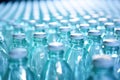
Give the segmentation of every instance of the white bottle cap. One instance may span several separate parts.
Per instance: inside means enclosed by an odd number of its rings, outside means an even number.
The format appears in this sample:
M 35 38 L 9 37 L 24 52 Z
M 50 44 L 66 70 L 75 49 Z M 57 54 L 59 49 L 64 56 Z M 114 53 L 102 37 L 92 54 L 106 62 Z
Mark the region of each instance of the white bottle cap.
M 115 28 L 115 30 L 116 34 L 120 35 L 120 28 Z
M 73 18 L 69 20 L 70 23 L 75 24 L 79 22 L 79 18 Z
M 98 20 L 99 22 L 103 22 L 103 23 L 107 22 L 107 18 L 99 18 Z
M 33 34 L 35 38 L 45 38 L 46 37 L 46 33 L 44 32 L 36 32 Z
M 92 17 L 90 15 L 86 15 L 82 17 L 86 20 L 88 20 Z
M 84 24 L 80 24 L 79 28 L 80 26 L 80 29 L 89 29 L 90 25 L 86 23 L 82 23 Z
M 105 25 L 105 27 L 111 29 L 109 28 L 114 28 L 115 27 L 113 22 L 106 22 Z
M 37 29 L 44 29 L 45 28 L 45 24 L 36 24 L 35 27 Z
M 88 23 L 91 25 L 97 25 L 97 21 L 92 19 L 93 20 L 89 20 Z
M 9 54 L 12 59 L 19 59 L 23 58 L 27 56 L 27 50 L 24 48 L 15 48 L 9 52 L 11 53 Z
M 59 31 L 66 32 L 67 32 L 71 30 L 71 28 L 66 26 L 58 28 L 61 30 Z
M 50 42 L 48 46 L 49 50 L 53 50 L 57 51 L 62 50 L 64 49 L 64 45 L 62 43 L 58 42 L 52 42 L 51 44 Z
M 101 32 L 98 30 L 90 30 L 88 33 L 88 35 L 97 36 L 101 35 Z
M 25 38 L 25 34 L 23 33 L 19 33 L 17 34 L 13 34 L 13 38 L 18 39 L 24 39 Z
M 68 24 L 68 20 L 60 20 L 60 23 L 64 24 Z
M 58 23 L 56 22 L 50 22 L 49 25 L 49 27 L 53 27 L 54 28 L 58 27 Z
M 99 68 L 109 68 L 113 67 L 113 59 L 108 55 L 94 55 L 93 58 L 93 66 Z
M 109 46 L 113 47 L 117 46 L 115 47 L 120 46 L 120 42 L 118 40 L 114 39 L 107 39 L 103 41 L 103 43 L 105 46 Z
M 72 39 L 84 39 L 84 36 L 82 34 L 78 33 L 73 33 L 70 35 Z

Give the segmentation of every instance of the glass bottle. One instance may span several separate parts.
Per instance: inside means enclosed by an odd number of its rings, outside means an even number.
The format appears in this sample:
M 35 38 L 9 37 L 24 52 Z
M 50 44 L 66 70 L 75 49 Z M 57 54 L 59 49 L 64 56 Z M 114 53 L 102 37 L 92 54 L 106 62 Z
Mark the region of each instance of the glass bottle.
M 90 74 L 90 75 L 87 80 L 117 80 L 115 76 L 114 75 L 113 66 L 113 62 L 111 57 L 107 55 L 96 55 L 93 57 L 92 66 L 93 64 L 92 70 Z
M 8 51 L 6 51 L 6 49 L 2 40 L 1 39 L 0 37 L 0 77 L 3 77 L 5 73 L 8 66 Z
M 107 22 L 107 18 L 100 18 L 99 17 L 98 22 L 97 30 L 101 31 L 102 35 L 105 33 L 105 25 L 103 25 Z
M 58 39 L 58 26 L 57 22 L 50 22 L 49 25 L 49 29 L 47 33 L 47 37 L 48 43 L 52 42 L 56 42 Z
M 71 28 L 66 26 L 62 27 L 60 27 L 59 30 L 60 31 L 59 34 L 58 42 L 60 42 L 64 44 L 65 48 L 64 47 L 64 52 L 66 55 L 66 51 L 67 49 L 70 45 L 70 34 Z
M 7 42 L 5 36 L 4 37 L 2 30 L 3 32 L 3 27 L 0 27 L 0 44 L 3 49 L 5 49 L 6 52 L 8 52 L 8 47 Z
M 115 33 L 116 39 L 120 41 L 120 28 L 115 28 Z
M 35 27 L 35 32 L 46 32 L 46 29 L 45 24 L 41 23 L 43 24 L 36 24 Z
M 61 26 L 68 26 L 69 25 L 68 22 L 69 24 L 68 20 L 63 19 L 65 20 L 60 20 Z
M 24 33 L 16 33 L 18 34 L 13 34 L 12 37 L 11 45 L 10 46 L 9 51 L 13 49 L 14 48 L 21 47 L 26 48 L 29 52 L 29 48 L 30 46 L 28 42 L 29 41 L 27 41 Z
M 103 48 L 104 54 L 111 56 L 114 62 L 114 72 L 116 77 L 118 77 L 118 73 L 120 66 L 119 68 L 120 64 L 120 53 L 119 55 L 120 49 L 120 42 L 118 40 L 114 39 L 108 39 L 104 41 L 103 44 Z
M 89 42 L 88 45 L 86 47 L 91 56 L 95 55 L 96 54 L 103 54 L 102 47 L 102 43 L 101 32 L 98 30 L 91 30 L 88 32 L 88 36 L 89 40 L 88 38 Z
M 87 69 L 88 71 L 87 67 L 88 63 L 87 65 L 87 59 L 88 53 L 86 49 L 84 47 L 84 36 L 82 34 L 78 33 L 72 33 L 71 36 L 71 45 L 69 49 L 67 51 L 66 56 L 65 56 L 68 63 L 72 69 L 74 73 L 75 79 L 76 80 L 85 80 L 85 76 L 87 76 Z
M 42 72 L 43 67 L 47 60 L 47 47 L 46 49 L 47 44 L 46 33 L 44 32 L 38 32 L 34 33 L 33 37 L 34 35 L 33 41 L 33 45 L 31 49 L 31 52 L 29 60 L 30 58 L 30 64 L 33 71 L 40 79 L 41 70 Z
M 3 78 L 2 80 L 37 80 L 37 79 L 31 70 L 28 68 L 27 63 L 27 56 L 26 58 L 27 54 L 27 50 L 24 48 L 14 48 L 14 49 L 10 51 L 9 56 L 9 62 L 8 66 L 9 66 L 6 73 Z
M 102 37 L 104 41 L 105 40 L 107 39 L 111 39 L 115 38 L 114 29 L 115 25 L 114 27 L 114 23 L 110 22 L 106 22 L 108 23 L 105 23 L 105 32 Z
M 81 33 L 84 37 L 84 45 L 86 46 L 88 43 L 88 33 L 90 26 L 89 24 L 85 23 L 81 24 L 80 23 L 79 30 L 80 32 L 78 33 Z
M 96 30 L 98 25 L 96 20 L 91 19 L 91 20 L 88 21 L 88 22 L 90 26 L 90 30 Z
M 74 80 L 74 78 L 73 73 L 71 69 L 63 57 L 64 55 L 64 51 L 63 50 L 64 48 L 62 43 L 56 42 L 51 42 L 53 43 L 49 43 L 48 48 L 49 52 L 48 50 L 48 55 L 49 55 L 48 59 L 45 65 L 44 66 L 41 76 L 41 79 L 39 80 Z
M 79 25 L 80 23 L 79 18 L 75 17 L 77 18 L 73 18 L 69 20 L 72 31 L 70 32 L 73 33 L 79 32 Z

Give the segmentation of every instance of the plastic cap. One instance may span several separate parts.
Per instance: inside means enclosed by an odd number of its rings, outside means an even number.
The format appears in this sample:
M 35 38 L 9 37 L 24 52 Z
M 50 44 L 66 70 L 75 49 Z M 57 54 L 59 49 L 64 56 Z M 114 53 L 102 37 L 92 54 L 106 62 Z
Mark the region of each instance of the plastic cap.
M 58 20 L 62 20 L 63 18 L 63 16 L 56 16 L 57 21 Z
M 82 24 L 81 23 L 79 27 L 82 29 L 89 29 L 89 27 L 90 25 L 86 23 Z
M 39 38 L 45 38 L 46 37 L 46 33 L 44 32 L 35 32 L 34 35 L 34 37 Z
M 106 28 L 114 28 L 114 23 L 110 22 L 106 22 L 105 25 Z
M 120 35 L 120 28 L 115 28 L 115 30 L 116 34 Z
M 45 17 L 43 19 L 45 22 L 49 22 L 50 21 L 50 17 Z
M 58 28 L 61 30 L 59 31 L 66 32 L 67 32 L 71 30 L 71 28 L 66 26 Z
M 19 59 L 23 58 L 27 56 L 27 50 L 24 48 L 14 48 L 14 49 L 10 51 L 10 57 L 14 59 Z
M 31 24 L 35 24 L 36 22 L 36 20 L 31 20 L 29 21 Z
M 68 20 L 61 20 L 59 21 L 63 24 L 68 24 Z
M 24 39 L 25 38 L 25 34 L 23 33 L 19 33 L 17 34 L 13 34 L 13 38 L 20 39 Z
M 107 39 L 103 41 L 103 44 L 106 46 L 112 46 L 110 47 L 119 46 L 120 44 L 119 45 L 120 42 L 118 40 L 114 39 Z
M 99 18 L 98 20 L 99 22 L 103 22 L 103 23 L 107 22 L 107 18 Z
M 69 20 L 71 23 L 76 24 L 78 21 L 79 23 L 79 18 L 73 18 Z
M 99 68 L 109 68 L 113 67 L 113 62 L 112 58 L 108 55 L 94 55 L 93 58 L 93 66 Z
M 97 36 L 101 35 L 101 32 L 98 30 L 90 30 L 88 33 L 88 35 Z
M 44 29 L 45 27 L 45 25 L 43 24 L 36 24 L 35 27 L 37 29 Z
M 94 18 L 98 18 L 100 16 L 97 14 L 92 14 L 93 19 Z
M 72 39 L 84 39 L 84 36 L 82 34 L 78 33 L 73 33 L 70 35 Z
M 49 25 L 51 27 L 58 27 L 58 23 L 56 22 L 50 22 Z
M 89 24 L 93 24 L 97 25 L 97 21 L 95 20 L 89 20 L 88 22 Z
M 119 23 L 120 25 L 120 19 L 115 19 L 113 20 L 115 23 Z
M 63 50 L 64 49 L 64 45 L 62 43 L 58 42 L 53 42 L 48 45 L 49 50 Z
M 89 20 L 91 17 L 92 16 L 86 15 L 82 17 L 86 20 Z

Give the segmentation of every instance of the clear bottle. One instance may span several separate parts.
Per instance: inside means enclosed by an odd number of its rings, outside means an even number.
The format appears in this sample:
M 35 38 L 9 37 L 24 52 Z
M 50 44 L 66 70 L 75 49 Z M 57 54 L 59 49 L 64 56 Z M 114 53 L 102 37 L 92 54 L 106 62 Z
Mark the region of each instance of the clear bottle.
M 120 41 L 120 28 L 115 28 L 115 33 L 116 39 Z
M 119 68 L 120 64 L 120 53 L 119 55 L 120 49 L 120 42 L 118 40 L 114 39 L 108 39 L 104 41 L 103 44 L 103 48 L 104 54 L 111 56 L 114 62 L 114 72 L 116 77 L 120 76 L 118 74 L 119 70 L 120 66 Z
M 7 42 L 5 36 L 4 37 L 2 30 L 3 32 L 3 27 L 0 27 L 0 44 L 3 49 L 5 49 L 6 52 L 8 52 L 8 47 Z
M 118 28 L 120 27 L 120 19 L 118 18 L 114 19 L 113 20 L 114 24 L 115 22 L 115 27 Z
M 43 68 L 43 67 L 47 60 L 47 47 L 46 49 L 47 45 L 46 33 L 44 32 L 36 32 L 35 34 L 34 32 L 33 45 L 31 49 L 30 59 L 29 57 L 30 61 L 30 65 L 33 71 L 38 77 L 39 79 L 40 77 L 41 72 Z
M 25 26 L 25 33 L 26 37 L 30 44 L 32 41 L 32 37 L 33 33 L 35 30 L 35 28 L 36 20 L 26 20 L 26 24 L 27 22 L 28 24 L 29 25 Z
M 0 76 L 3 77 L 5 73 L 8 66 L 8 52 L 7 52 L 3 42 L 0 37 Z
M 87 80 L 117 80 L 115 76 L 114 75 L 113 66 L 113 62 L 111 57 L 107 55 L 96 55 L 93 57 L 92 66 L 93 64 L 92 70 L 90 74 L 90 75 Z
M 41 79 L 39 80 L 74 80 L 73 72 L 72 71 L 70 67 L 67 63 L 63 57 L 64 55 L 64 51 L 63 50 L 64 48 L 62 43 L 57 42 L 53 42 L 48 45 L 49 52 L 48 53 L 49 57 L 45 65 L 44 66 L 41 76 Z
M 9 66 L 6 73 L 3 78 L 2 80 L 37 80 L 35 76 L 32 71 L 28 68 L 27 63 L 27 56 L 26 58 L 27 54 L 27 50 L 24 48 L 14 48 L 14 49 L 10 51 L 9 56 Z
M 88 43 L 88 33 L 90 26 L 89 24 L 85 23 L 79 25 L 79 32 L 80 30 L 79 34 L 80 32 L 84 37 L 84 45 L 86 46 Z
M 47 37 L 48 43 L 52 42 L 56 42 L 58 39 L 58 27 L 59 29 L 57 22 L 50 22 L 49 25 L 49 30 L 47 32 Z
M 114 23 L 110 22 L 106 22 L 108 23 L 105 23 L 105 32 L 102 37 L 104 39 L 102 40 L 110 39 L 114 39 L 115 38 L 114 29 L 115 28 Z
M 73 33 L 79 32 L 79 25 L 80 23 L 79 18 L 75 17 L 77 18 L 73 18 L 69 20 L 72 31 L 70 32 Z
M 29 48 L 30 46 L 27 40 L 26 41 L 26 37 L 24 33 L 16 33 L 18 34 L 13 34 L 12 37 L 11 46 L 9 47 L 9 51 L 10 51 L 15 48 L 19 47 L 26 48 L 29 52 Z
M 97 30 L 101 31 L 102 35 L 105 33 L 105 25 L 103 25 L 107 22 L 107 18 L 100 18 L 99 17 L 98 22 Z
M 69 24 L 68 20 L 60 20 L 61 26 L 68 26 Z
M 88 32 L 90 27 L 90 25 L 86 23 L 82 23 L 79 25 L 79 29 L 80 33 L 86 37 L 88 36 Z
M 95 55 L 96 54 L 103 54 L 102 47 L 102 43 L 101 32 L 98 30 L 90 30 L 88 33 L 88 38 L 89 42 L 86 47 L 91 56 Z
M 70 34 L 71 28 L 66 26 L 62 27 L 60 27 L 59 30 L 60 31 L 58 41 L 56 42 L 60 42 L 64 44 L 65 48 L 64 47 L 64 52 L 66 55 L 66 51 L 67 49 L 70 45 Z
M 36 24 L 35 27 L 35 32 L 46 32 L 46 29 L 45 24 L 41 23 L 43 24 Z
M 9 46 L 11 41 L 12 36 L 11 36 L 13 31 L 14 27 L 13 28 L 14 21 L 7 21 L 6 23 L 4 36 L 6 40 L 7 45 Z
M 74 73 L 75 79 L 76 80 L 85 80 L 85 76 L 87 76 L 87 69 L 88 71 L 87 66 L 87 62 L 86 64 L 88 53 L 87 51 L 84 47 L 84 38 L 82 34 L 78 33 L 72 33 L 71 36 L 71 47 L 67 50 L 67 54 L 66 57 L 67 61 L 72 69 Z
M 88 21 L 88 22 L 90 26 L 90 30 L 96 30 L 98 25 L 96 20 L 91 19 L 91 20 Z

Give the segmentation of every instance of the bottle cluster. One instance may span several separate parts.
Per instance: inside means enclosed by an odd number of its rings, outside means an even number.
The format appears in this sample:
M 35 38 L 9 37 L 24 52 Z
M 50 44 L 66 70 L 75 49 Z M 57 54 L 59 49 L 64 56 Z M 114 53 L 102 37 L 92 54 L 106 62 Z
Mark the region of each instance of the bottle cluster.
M 56 14 L 56 12 L 54 11 L 54 7 L 49 6 L 50 10 L 55 13 L 51 14 L 47 14 L 45 10 L 43 10 L 45 15 L 41 18 L 44 19 L 41 21 L 33 19 L 33 20 L 22 19 L 14 20 L 5 20 L 1 19 L 0 22 L 0 80 L 120 80 L 120 20 L 119 15 L 113 16 L 115 15 L 109 15 L 108 17 L 109 10 L 101 12 L 97 12 L 90 10 L 93 8 L 89 8 L 87 12 L 83 11 L 80 11 L 80 15 L 73 11 L 74 12 L 70 15 L 66 17 L 61 15 Z M 65 6 L 66 2 L 62 2 L 65 4 L 61 4 Z M 72 9 L 69 8 L 69 11 L 72 12 Z M 56 3 L 57 5 L 57 0 Z

